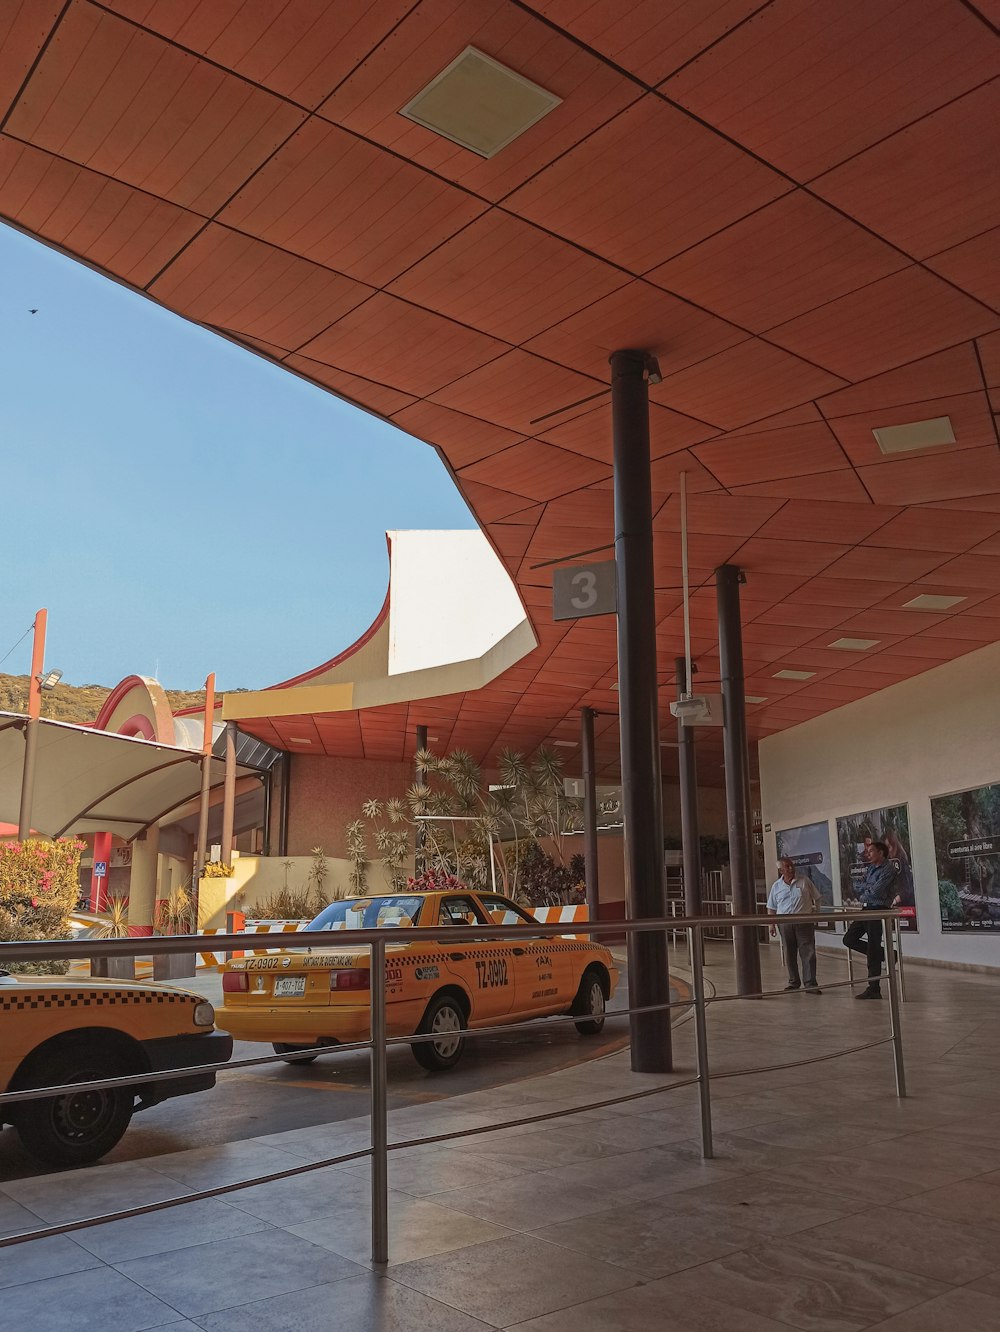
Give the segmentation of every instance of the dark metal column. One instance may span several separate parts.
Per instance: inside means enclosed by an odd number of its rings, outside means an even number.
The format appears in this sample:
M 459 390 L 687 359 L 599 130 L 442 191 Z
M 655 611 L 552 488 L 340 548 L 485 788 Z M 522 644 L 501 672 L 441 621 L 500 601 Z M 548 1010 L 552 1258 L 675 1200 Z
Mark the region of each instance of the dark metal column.
M 624 349 L 611 355 L 614 476 L 615 540 L 617 579 L 619 690 L 626 899 L 628 915 L 632 920 L 665 916 L 663 865 L 662 806 L 658 714 L 648 390 L 646 379 L 647 353 Z M 645 1007 L 669 1002 L 670 992 L 665 933 L 647 932 L 629 935 L 629 1006 Z M 631 1064 L 633 1071 L 656 1073 L 672 1070 L 669 1011 L 631 1016 Z
M 278 855 L 284 857 L 288 855 L 288 841 L 290 798 L 291 764 L 292 754 L 286 750 L 283 754 L 281 761 L 281 777 L 279 801 Z
M 697 776 L 694 726 L 685 726 L 679 719 L 677 726 L 680 801 L 685 911 L 688 916 L 702 915 L 702 892 L 700 839 L 697 792 Z M 686 657 L 676 657 L 676 684 L 679 699 L 687 691 Z M 703 935 L 699 933 L 695 936 L 696 946 L 701 944 Z
M 426 867 L 426 861 L 423 853 L 426 843 L 426 822 L 420 821 L 417 825 L 415 836 L 415 872 L 418 876 L 423 873 Z M 427 727 L 419 724 L 416 728 L 416 748 L 418 753 L 427 749 L 428 739 Z M 416 782 L 419 787 L 426 784 L 427 775 L 426 770 L 418 764 L 415 773 Z
M 742 637 L 739 588 L 743 578 L 742 570 L 732 565 L 723 565 L 716 570 L 720 660 L 725 721 L 724 732 L 724 751 L 731 881 L 734 913 L 753 914 L 756 910 L 751 833 L 751 812 Z M 735 930 L 737 992 L 742 995 L 758 994 L 762 986 L 756 928 L 742 927 Z
M 596 711 L 585 706 L 581 711 L 581 751 L 584 794 L 583 824 L 586 894 L 589 920 L 595 921 L 599 919 L 599 875 L 598 850 L 595 745 L 594 723 Z

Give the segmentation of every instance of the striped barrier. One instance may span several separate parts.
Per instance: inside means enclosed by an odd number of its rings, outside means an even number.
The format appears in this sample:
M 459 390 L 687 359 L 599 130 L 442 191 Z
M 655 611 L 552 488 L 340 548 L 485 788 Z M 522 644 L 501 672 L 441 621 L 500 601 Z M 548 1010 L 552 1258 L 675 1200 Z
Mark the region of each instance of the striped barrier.
M 576 924 L 583 923 L 589 920 L 588 909 L 586 904 L 578 905 L 563 905 L 532 908 L 529 913 L 541 924 Z M 566 938 L 585 939 L 586 935 L 567 935 Z

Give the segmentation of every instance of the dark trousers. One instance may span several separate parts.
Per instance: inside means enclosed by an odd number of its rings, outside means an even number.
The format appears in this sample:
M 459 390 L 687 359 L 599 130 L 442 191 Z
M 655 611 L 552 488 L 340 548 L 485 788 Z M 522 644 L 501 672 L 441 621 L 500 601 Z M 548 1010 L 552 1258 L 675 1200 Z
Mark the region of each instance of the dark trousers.
M 799 961 L 801 960 L 805 986 L 810 989 L 816 987 L 816 964 L 815 925 L 809 924 L 779 923 L 779 929 L 783 945 L 789 984 L 798 985 L 802 983 L 799 970 Z
M 843 940 L 845 947 L 865 955 L 867 960 L 867 973 L 870 985 L 878 988 L 884 960 L 883 943 L 883 921 L 878 920 L 852 922 L 847 929 Z

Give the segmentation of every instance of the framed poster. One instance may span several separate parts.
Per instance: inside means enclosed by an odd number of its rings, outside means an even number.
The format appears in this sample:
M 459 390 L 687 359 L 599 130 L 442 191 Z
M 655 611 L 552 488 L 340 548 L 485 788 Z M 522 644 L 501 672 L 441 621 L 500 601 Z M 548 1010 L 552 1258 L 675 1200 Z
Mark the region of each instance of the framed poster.
M 930 798 L 942 933 L 1000 933 L 1000 784 L 993 784 Z
M 874 809 L 836 819 L 842 902 L 845 907 L 858 903 L 857 886 L 867 866 L 866 852 L 874 841 L 883 841 L 888 848 L 888 857 L 900 870 L 897 885 L 899 904 L 904 913 L 899 925 L 905 930 L 917 932 L 914 880 L 911 859 L 908 809 L 905 804 Z
M 829 829 L 827 822 L 821 822 L 776 831 L 776 849 L 778 858 L 791 858 L 797 870 L 811 879 L 819 892 L 824 907 L 834 907 L 834 900 Z M 817 928 L 835 930 L 836 922 L 831 921 Z

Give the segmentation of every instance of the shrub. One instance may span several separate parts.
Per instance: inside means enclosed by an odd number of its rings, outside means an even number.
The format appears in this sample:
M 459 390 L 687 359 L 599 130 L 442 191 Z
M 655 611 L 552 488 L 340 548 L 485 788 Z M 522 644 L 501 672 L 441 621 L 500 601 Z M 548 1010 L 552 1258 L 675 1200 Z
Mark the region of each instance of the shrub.
M 407 889 L 420 892 L 447 891 L 462 892 L 468 886 L 454 874 L 447 870 L 430 866 L 419 875 L 407 877 L 406 882 Z
M 226 878 L 233 877 L 235 872 L 233 865 L 222 862 L 216 861 L 206 862 L 202 872 L 203 877 L 213 877 Z
M 939 883 L 939 896 L 942 919 L 951 922 L 960 922 L 965 918 L 958 890 L 953 882 L 943 878 Z
M 251 906 L 244 908 L 245 914 L 249 919 L 274 920 L 312 920 L 329 902 L 310 886 L 296 888 L 285 887 L 255 901 Z
M 63 941 L 72 937 L 69 927 L 69 917 L 79 897 L 79 865 L 84 843 L 73 839 L 51 842 L 34 838 L 19 842 L 0 843 L 0 941 L 21 942 L 40 940 Z M 9 963 L 8 970 L 26 974 L 66 973 L 69 962 Z

